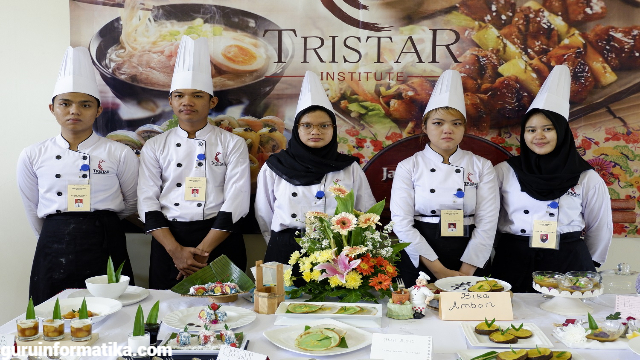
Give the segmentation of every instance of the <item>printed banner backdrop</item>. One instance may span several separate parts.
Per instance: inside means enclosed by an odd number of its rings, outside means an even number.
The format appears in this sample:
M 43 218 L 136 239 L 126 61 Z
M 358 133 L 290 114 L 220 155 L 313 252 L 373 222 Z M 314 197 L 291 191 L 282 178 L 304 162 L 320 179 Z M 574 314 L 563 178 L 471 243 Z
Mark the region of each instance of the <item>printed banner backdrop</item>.
M 269 155 L 287 146 L 304 71 L 309 70 L 319 73 L 337 115 L 340 151 L 359 157 L 377 198 L 388 197 L 396 164 L 424 147 L 427 141 L 421 131 L 421 117 L 439 73 L 452 67 L 463 74 L 468 121 L 467 134 L 461 146 L 491 160 L 495 164 L 520 151 L 519 122 L 553 65 L 567 64 L 572 73 L 570 125 L 579 151 L 607 183 L 614 207 L 614 236 L 638 237 L 638 193 L 640 189 L 640 93 L 640 35 L 640 9 L 633 0 L 593 0 L 587 9 L 582 3 L 563 0 L 528 1 L 496 0 L 309 0 L 231 1 L 182 0 L 70 0 L 71 46 L 88 46 L 98 74 L 104 112 L 95 123 L 96 132 L 139 150 L 147 139 L 177 125 L 167 99 L 179 39 L 184 35 L 209 38 L 214 84 L 220 103 L 210 114 L 210 121 L 248 140 L 254 182 L 260 168 Z

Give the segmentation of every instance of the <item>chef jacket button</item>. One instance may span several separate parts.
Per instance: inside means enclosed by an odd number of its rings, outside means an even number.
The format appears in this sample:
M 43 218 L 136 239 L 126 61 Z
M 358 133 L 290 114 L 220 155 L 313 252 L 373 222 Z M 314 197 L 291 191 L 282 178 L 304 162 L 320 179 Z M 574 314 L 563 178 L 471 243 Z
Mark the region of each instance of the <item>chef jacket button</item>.
M 430 170 L 431 172 L 435 172 L 437 170 L 435 168 L 431 168 Z
M 524 212 L 523 210 L 524 214 L 529 214 L 529 210 L 524 210 Z
M 177 183 L 176 185 L 177 187 L 181 187 L 183 185 L 181 183 Z
M 430 189 L 431 194 L 432 193 L 435 193 L 435 189 Z
M 198 162 L 197 164 L 198 166 L 202 166 L 204 164 L 202 162 Z
M 294 213 L 292 214 L 291 215 L 292 218 L 296 218 L 297 216 L 298 215 Z
M 56 159 L 59 159 L 57 160 L 61 159 L 61 156 L 60 155 L 56 155 Z
M 177 167 L 182 167 L 182 164 L 181 163 L 177 163 Z
M 178 203 L 174 203 L 174 206 L 178 206 L 181 204 Z
M 181 143 L 176 143 L 176 147 L 181 147 Z
M 176 221 L 178 220 L 174 218 L 173 220 L 172 218 L 172 221 Z
M 55 176 L 56 178 L 60 178 L 61 176 L 61 174 L 56 174 Z
M 202 203 L 197 203 L 198 208 L 199 207 L 202 207 Z
M 56 210 L 56 214 L 57 213 L 59 214 L 63 212 L 60 210 Z
M 87 174 L 83 174 L 82 177 L 82 178 L 86 178 L 89 176 Z
M 198 146 L 203 146 L 203 142 L 198 142 Z
M 293 192 L 291 195 L 294 197 L 297 197 L 298 193 L 297 195 L 297 192 Z
M 87 156 L 83 156 L 82 160 L 83 158 L 83 160 L 87 160 Z
M 460 188 L 459 188 L 455 191 L 464 191 Z
M 554 217 L 556 215 L 553 213 L 549 213 L 550 218 L 551 217 Z
M 525 232 L 526 234 L 526 230 L 525 229 L 521 229 L 520 232 L 524 234 Z
M 431 214 L 436 214 L 437 213 L 436 210 L 431 210 Z
M 57 196 L 62 196 L 62 192 L 57 192 Z
M 460 169 L 456 169 L 455 171 L 456 173 L 460 173 L 462 171 Z

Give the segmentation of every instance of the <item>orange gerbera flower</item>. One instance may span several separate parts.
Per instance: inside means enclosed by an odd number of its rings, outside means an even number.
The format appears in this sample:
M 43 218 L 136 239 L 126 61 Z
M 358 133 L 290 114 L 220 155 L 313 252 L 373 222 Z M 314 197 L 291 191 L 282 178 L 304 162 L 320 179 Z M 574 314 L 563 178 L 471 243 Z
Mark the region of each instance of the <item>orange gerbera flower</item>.
M 383 274 L 379 274 L 375 277 L 373 277 L 370 281 L 369 285 L 374 287 L 376 291 L 377 290 L 383 289 L 386 290 L 390 288 L 391 282 L 392 278 L 388 276 Z
M 358 272 L 364 275 L 369 275 L 374 272 L 374 266 L 370 262 L 362 261 L 361 261 L 356 269 Z
M 377 265 L 378 267 L 383 269 L 387 267 L 389 264 L 389 262 L 383 258 L 382 257 L 378 257 L 377 259 L 376 257 Z
M 388 263 L 387 264 L 384 268 L 385 273 L 390 277 L 393 278 L 397 276 L 397 271 L 396 267 Z

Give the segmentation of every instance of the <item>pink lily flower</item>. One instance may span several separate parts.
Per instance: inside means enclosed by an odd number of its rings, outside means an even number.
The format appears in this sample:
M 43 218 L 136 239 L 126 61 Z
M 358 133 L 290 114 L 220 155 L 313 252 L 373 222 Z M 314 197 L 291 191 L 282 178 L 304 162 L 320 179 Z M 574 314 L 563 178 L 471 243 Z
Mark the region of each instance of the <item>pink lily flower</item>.
M 349 258 L 345 254 L 343 251 L 337 258 L 335 258 L 330 262 L 320 264 L 314 267 L 314 270 L 325 270 L 326 272 L 321 274 L 318 281 L 328 277 L 335 276 L 343 283 L 345 282 L 345 277 L 348 272 L 352 269 L 356 268 L 362 260 L 359 259 L 349 262 Z

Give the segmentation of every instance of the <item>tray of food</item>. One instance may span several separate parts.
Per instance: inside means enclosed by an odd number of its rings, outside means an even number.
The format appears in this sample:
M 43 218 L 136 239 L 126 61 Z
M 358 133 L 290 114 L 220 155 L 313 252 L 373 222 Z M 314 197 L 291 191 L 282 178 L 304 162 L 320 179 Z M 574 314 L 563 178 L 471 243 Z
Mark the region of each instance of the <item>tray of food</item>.
M 328 302 L 307 302 L 283 301 L 278 307 L 275 313 L 277 317 L 275 325 L 290 325 L 323 318 L 330 318 L 338 320 L 357 327 L 381 327 L 382 311 L 382 304 L 354 303 Z

